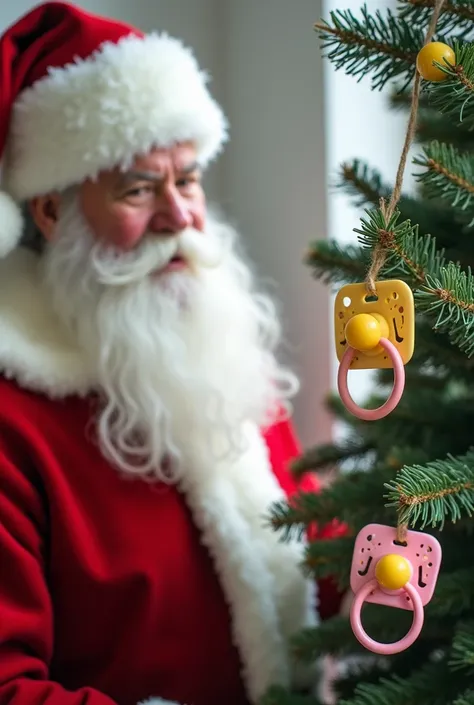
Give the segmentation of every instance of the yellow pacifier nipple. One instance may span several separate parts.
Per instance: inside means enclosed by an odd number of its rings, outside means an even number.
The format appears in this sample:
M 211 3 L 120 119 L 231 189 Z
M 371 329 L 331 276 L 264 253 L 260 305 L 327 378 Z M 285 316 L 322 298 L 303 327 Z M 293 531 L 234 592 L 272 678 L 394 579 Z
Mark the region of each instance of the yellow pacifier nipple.
M 350 318 L 345 328 L 345 335 L 348 345 L 357 351 L 366 352 L 373 350 L 378 346 L 382 337 L 388 337 L 389 333 L 388 325 L 385 319 L 381 315 L 376 313 L 371 314 L 361 313 Z
M 389 554 L 382 557 L 378 562 L 375 569 L 375 576 L 380 586 L 389 590 L 397 590 L 403 588 L 411 578 L 411 570 L 410 565 L 407 559 L 397 554 Z

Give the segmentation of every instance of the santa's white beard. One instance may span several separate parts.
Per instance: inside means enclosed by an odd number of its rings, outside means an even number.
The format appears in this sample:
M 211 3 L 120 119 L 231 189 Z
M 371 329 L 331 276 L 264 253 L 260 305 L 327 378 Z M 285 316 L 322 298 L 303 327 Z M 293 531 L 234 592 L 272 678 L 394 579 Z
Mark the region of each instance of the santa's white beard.
M 242 453 L 240 425 L 250 419 L 263 427 L 273 422 L 276 414 L 289 407 L 288 400 L 299 388 L 295 375 L 278 363 L 274 353 L 280 339 L 280 327 L 272 300 L 254 290 L 254 278 L 248 266 L 235 252 L 236 235 L 229 227 L 211 219 L 204 234 L 190 229 L 178 237 L 149 235 L 130 253 L 121 253 L 94 240 L 74 193 L 64 199 L 54 241 L 43 253 L 44 279 L 57 313 L 76 337 L 96 371 L 101 404 L 96 422 L 97 439 L 104 456 L 123 471 L 171 483 L 177 481 L 184 470 L 180 463 L 181 449 L 187 438 L 209 454 L 209 458 Z M 179 250 L 191 261 L 191 269 L 155 275 Z

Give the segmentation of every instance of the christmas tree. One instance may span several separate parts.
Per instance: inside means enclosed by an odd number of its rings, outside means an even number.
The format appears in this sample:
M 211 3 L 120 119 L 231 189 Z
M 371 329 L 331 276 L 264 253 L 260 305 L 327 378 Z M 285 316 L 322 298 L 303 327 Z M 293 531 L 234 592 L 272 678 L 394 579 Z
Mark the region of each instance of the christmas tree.
M 315 522 L 320 525 L 337 517 L 348 525 L 347 536 L 309 544 L 303 570 L 318 579 L 332 575 L 342 591 L 348 591 L 355 536 L 366 525 L 374 522 L 431 533 L 442 545 L 443 559 L 433 598 L 425 608 L 425 621 L 420 636 L 409 649 L 387 657 L 368 652 L 354 637 L 347 614 L 341 614 L 308 631 L 298 634 L 291 645 L 296 659 L 312 662 L 330 653 L 345 664 L 334 686 L 338 705 L 474 705 L 474 397 L 474 279 L 470 269 L 474 261 L 474 19 L 474 0 L 400 0 L 395 12 L 339 10 L 315 27 L 326 57 L 338 68 L 357 78 L 369 76 L 374 90 L 386 89 L 392 109 L 405 109 L 413 119 L 417 192 L 413 197 L 385 182 L 372 167 L 358 160 L 341 166 L 340 181 L 361 209 L 361 222 L 355 226 L 354 245 L 346 246 L 322 239 L 311 245 L 306 261 L 314 275 L 336 290 L 349 282 L 365 282 L 376 290 L 377 280 L 402 279 L 413 291 L 416 310 L 415 352 L 406 367 L 406 387 L 400 403 L 387 417 L 374 422 L 362 421 L 348 413 L 337 394 L 328 401 L 333 412 L 350 430 L 342 442 L 308 450 L 293 466 L 296 475 L 340 466 L 336 481 L 318 495 L 301 493 L 295 502 L 274 507 L 269 520 L 282 539 L 301 534 Z M 410 629 L 412 612 L 366 603 L 362 618 L 367 632 L 380 642 L 396 642 Z M 363 406 L 378 408 L 391 392 L 393 370 L 377 370 L 373 391 Z M 319 699 L 275 689 L 264 698 L 265 705 L 315 705 Z M 425 69 L 416 59 L 425 45 Z

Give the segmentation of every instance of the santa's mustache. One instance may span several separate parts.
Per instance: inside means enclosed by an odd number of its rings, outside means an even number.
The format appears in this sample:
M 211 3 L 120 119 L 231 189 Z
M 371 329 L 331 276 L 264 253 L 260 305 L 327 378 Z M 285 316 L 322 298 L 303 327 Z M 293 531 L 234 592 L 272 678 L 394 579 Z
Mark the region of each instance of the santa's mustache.
M 219 266 L 223 256 L 222 246 L 215 236 L 189 228 L 176 235 L 167 234 L 163 236 L 155 234 L 145 236 L 141 242 L 130 252 L 124 252 L 97 242 L 91 252 L 91 266 L 98 281 L 102 284 L 120 286 L 138 282 L 151 275 L 157 273 L 164 268 L 175 258 L 183 259 L 191 270 L 201 267 L 209 268 Z

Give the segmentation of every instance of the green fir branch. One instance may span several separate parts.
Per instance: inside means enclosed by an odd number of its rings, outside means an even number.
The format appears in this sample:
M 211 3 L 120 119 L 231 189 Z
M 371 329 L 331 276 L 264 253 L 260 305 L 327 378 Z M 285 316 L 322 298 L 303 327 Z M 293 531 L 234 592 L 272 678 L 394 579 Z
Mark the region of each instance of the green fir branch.
M 335 679 L 332 689 L 335 695 L 335 702 L 338 703 L 342 700 L 351 697 L 356 688 L 362 681 L 370 683 L 375 683 L 387 675 L 387 669 L 384 665 L 370 661 L 366 668 L 361 667 L 356 669 L 351 669 L 351 663 L 348 664 L 343 671 L 343 675 Z
M 418 230 L 418 225 L 412 225 L 410 220 L 404 220 L 399 223 L 400 211 L 396 210 L 387 222 L 380 208 L 365 211 L 367 216 L 361 219 L 361 227 L 353 230 L 360 235 L 359 240 L 362 246 L 372 251 L 377 247 L 382 247 L 386 253 L 386 259 L 382 271 L 386 277 L 399 277 L 409 282 L 414 288 L 425 283 L 426 279 L 426 272 L 435 273 L 440 273 L 445 263 L 443 251 L 438 251 L 436 247 L 436 240 L 430 235 L 420 236 Z
M 366 440 L 374 442 L 377 448 L 376 456 L 377 464 L 386 463 L 393 469 L 393 449 L 400 446 L 419 447 L 429 452 L 429 459 L 445 457 L 448 448 L 454 455 L 463 455 L 472 444 L 472 435 L 470 429 L 474 421 L 474 407 L 472 399 L 454 394 L 450 384 L 446 384 L 446 390 L 434 392 L 420 388 L 413 389 L 407 387 L 399 404 L 390 416 L 382 419 L 375 424 L 366 424 L 361 430 Z M 409 464 L 425 464 L 425 457 L 420 463 L 417 455 L 414 460 L 409 460 Z M 379 400 L 379 405 L 387 396 L 387 391 Z M 393 521 L 394 516 L 387 512 L 388 517 Z M 373 408 L 373 403 L 362 405 Z M 393 479 L 395 472 L 389 480 Z
M 466 670 L 472 675 L 474 672 L 474 622 L 463 623 L 455 635 L 452 645 L 450 665 L 453 670 Z
M 472 0 L 445 0 L 441 10 L 437 25 L 437 32 L 450 33 L 457 31 L 462 33 L 472 30 L 474 19 L 474 8 Z M 407 6 L 400 10 L 399 16 L 408 22 L 428 25 L 431 18 L 436 0 L 399 0 L 399 4 Z
M 453 618 L 468 612 L 474 608 L 474 572 L 473 568 L 462 568 L 451 572 L 441 571 L 437 581 L 435 593 L 430 603 L 426 609 L 427 616 L 431 616 L 436 618 L 445 617 L 449 617 Z
M 347 283 L 360 281 L 364 279 L 370 260 L 370 253 L 354 245 L 345 245 L 334 240 L 320 240 L 312 243 L 305 257 L 304 264 L 311 269 L 313 277 L 320 280 L 324 283 L 337 286 Z
M 471 149 L 474 145 L 474 134 L 464 123 L 454 124 L 452 119 L 435 109 L 427 92 L 423 91 L 420 96 L 419 101 L 416 128 L 414 139 L 414 143 L 425 143 L 433 141 L 448 142 L 461 149 Z M 411 90 L 394 89 L 389 95 L 389 106 L 391 110 L 408 112 L 411 108 L 412 96 Z
M 303 663 L 312 663 L 325 655 L 332 655 L 343 656 L 360 654 L 366 655 L 367 651 L 355 638 L 348 617 L 338 615 L 320 623 L 319 627 L 303 629 L 291 639 L 291 651 L 295 661 Z M 367 603 L 364 606 L 364 628 L 375 639 L 382 642 L 390 643 L 399 639 L 409 628 L 413 615 L 408 611 L 396 610 L 378 605 Z M 452 635 L 452 623 L 448 620 L 426 620 L 423 630 L 418 641 L 444 643 Z
M 453 380 L 459 380 L 471 382 L 474 371 L 474 357 L 469 358 L 457 347 L 452 345 L 450 337 L 438 330 L 434 330 L 427 320 L 419 316 L 416 328 L 416 343 L 414 355 L 411 361 L 415 361 L 420 357 L 426 366 L 432 369 L 434 374 L 444 378 L 448 375 Z
M 419 198 L 402 194 L 397 206 L 404 220 L 409 220 L 417 224 L 420 231 L 430 233 L 441 247 L 452 244 L 453 236 L 453 230 L 457 225 L 454 212 L 443 204 L 438 202 L 428 204 Z M 378 207 L 381 197 L 388 199 L 391 193 L 391 189 L 382 179 L 380 173 L 361 160 L 357 159 L 343 164 L 336 186 L 349 195 L 355 207 Z M 472 136 L 474 141 L 474 132 Z
M 474 132 L 466 127 L 464 123 L 456 125 L 454 130 L 451 118 L 443 114 L 432 111 L 420 111 L 418 118 L 415 140 L 418 144 L 429 143 L 435 141 L 449 143 L 454 147 L 460 150 L 467 151 L 472 151 L 474 148 Z
M 429 273 L 425 275 L 425 284 L 415 291 L 415 302 L 418 311 L 423 313 L 431 322 L 435 330 L 446 333 L 451 341 L 470 358 L 474 353 L 474 280 L 470 269 L 465 273 L 458 265 L 451 262 L 439 271 L 438 275 Z
M 345 659 L 341 675 L 337 677 L 333 687 L 336 697 L 336 703 L 351 698 L 358 685 L 362 682 L 376 684 L 382 678 L 387 677 L 388 666 L 392 672 L 403 678 L 411 676 L 414 671 L 420 669 L 426 662 L 427 642 L 417 640 L 409 649 L 390 656 L 388 660 L 379 658 L 353 658 Z
M 441 659 L 434 662 L 428 662 L 422 669 L 415 671 L 409 678 L 401 678 L 395 675 L 389 678 L 383 678 L 376 684 L 367 684 L 362 683 L 356 688 L 355 697 L 341 702 L 339 705 L 387 705 L 446 705 L 457 695 L 458 681 L 453 681 L 446 661 Z
M 349 589 L 349 578 L 350 568 L 354 546 L 354 538 L 345 536 L 335 539 L 319 539 L 309 544 L 306 548 L 303 569 L 308 576 L 313 577 L 319 580 L 330 577 L 334 579 L 338 588 L 341 592 Z
M 293 693 L 289 691 L 282 686 L 271 686 L 268 690 L 258 702 L 258 705 L 323 705 L 319 699 L 312 695 L 302 695 Z
M 368 217 L 362 220 L 362 228 L 354 230 L 361 235 L 359 239 L 362 245 L 373 250 L 377 246 L 382 247 L 387 254 L 385 263 L 382 269 L 383 276 L 405 279 L 414 289 L 416 308 L 429 319 L 435 329 L 448 335 L 452 343 L 456 345 L 469 357 L 474 354 L 474 284 L 471 271 L 464 272 L 459 265 L 452 262 L 445 264 L 443 251 L 437 251 L 435 239 L 429 235 L 419 236 L 418 226 L 413 226 L 410 221 L 397 222 L 400 212 L 396 211 L 387 224 L 380 208 L 367 212 Z
M 349 459 L 356 460 L 362 460 L 374 447 L 373 443 L 365 441 L 362 437 L 354 436 L 345 439 L 338 443 L 324 444 L 311 448 L 295 461 L 291 465 L 292 474 L 297 478 L 301 478 L 307 472 L 331 469 Z
M 353 161 L 344 163 L 341 167 L 339 178 L 336 184 L 337 188 L 342 189 L 351 197 L 354 206 L 359 207 L 370 205 L 374 206 L 378 206 L 381 197 L 390 198 L 390 187 L 383 182 L 381 175 L 377 170 L 372 168 L 366 163 L 359 159 L 354 159 Z
M 428 526 L 443 528 L 447 517 L 452 523 L 457 521 L 464 515 L 471 517 L 474 511 L 474 451 L 469 451 L 466 455 L 458 457 L 448 456 L 447 460 L 435 460 L 424 466 L 413 465 L 402 468 L 392 482 L 386 483 L 388 507 L 396 507 L 400 523 L 416 526 L 422 529 Z
M 474 705 L 474 691 L 470 688 L 464 692 L 460 697 L 453 701 L 453 705 Z
M 358 419 L 348 411 L 337 392 L 330 391 L 326 397 L 325 404 L 327 409 L 335 419 L 358 432 L 360 432 L 364 426 L 364 423 Z
M 409 112 L 411 108 L 412 98 L 412 91 L 411 87 L 399 87 L 395 86 L 390 92 L 388 100 L 389 108 L 396 111 L 402 110 L 405 112 Z M 430 110 L 430 104 L 428 96 L 426 93 L 421 93 L 419 97 L 418 110 L 418 114 L 424 110 Z
M 425 197 L 433 199 L 442 199 L 449 203 L 452 208 L 468 212 L 471 227 L 474 220 L 474 156 L 467 153 L 462 154 L 456 148 L 451 145 L 434 141 L 423 149 L 423 156 L 415 157 L 413 163 L 422 167 L 426 170 L 417 176 L 418 180 L 423 184 Z
M 274 503 L 270 508 L 267 520 L 270 526 L 280 534 L 281 540 L 288 540 L 301 537 L 307 527 L 316 522 L 320 525 L 330 524 L 336 515 L 340 521 L 347 524 L 357 531 L 366 524 L 375 521 L 386 521 L 389 513 L 383 505 L 383 486 L 393 478 L 394 468 L 389 466 L 375 468 L 370 472 L 355 470 L 339 476 L 334 482 L 319 493 L 302 492 L 293 497 L 290 503 L 283 501 Z M 373 498 L 373 503 L 366 502 L 368 497 Z
M 423 88 L 427 91 L 432 105 L 445 114 L 464 125 L 467 129 L 474 130 L 474 44 L 455 41 L 453 47 L 456 57 L 456 62 L 454 66 L 443 63 L 434 62 L 437 67 L 446 74 L 446 80 L 437 82 L 423 81 Z
M 327 57 L 335 66 L 336 70 L 343 68 L 347 74 L 361 78 L 372 72 L 372 89 L 380 89 L 391 79 L 400 76 L 408 83 L 413 77 L 418 47 L 423 45 L 423 32 L 416 24 L 408 22 L 388 11 L 384 17 L 379 10 L 369 11 L 365 5 L 361 9 L 361 19 L 356 18 L 351 10 L 338 10 L 330 13 L 330 23 L 323 21 L 314 26 L 322 41 L 323 49 L 328 50 Z

